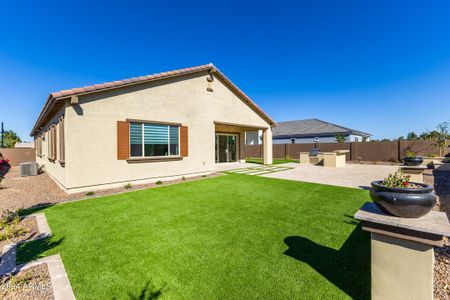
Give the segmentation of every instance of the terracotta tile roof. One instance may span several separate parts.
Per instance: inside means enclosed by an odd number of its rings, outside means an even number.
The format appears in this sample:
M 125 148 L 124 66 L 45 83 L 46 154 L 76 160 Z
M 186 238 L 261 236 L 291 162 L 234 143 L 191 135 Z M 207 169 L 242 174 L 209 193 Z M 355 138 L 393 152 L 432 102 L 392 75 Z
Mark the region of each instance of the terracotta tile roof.
M 31 136 L 35 135 L 38 130 L 43 124 L 44 119 L 46 118 L 56 101 L 68 98 L 68 97 L 98 92 L 109 89 L 121 88 L 130 85 L 138 84 L 156 80 L 160 80 L 204 71 L 210 71 L 227 83 L 229 87 L 233 90 L 254 110 L 270 124 L 274 125 L 275 123 L 268 115 L 230 80 L 216 67 L 211 63 L 209 64 L 203 65 L 171 71 L 119 80 L 97 84 L 55 92 L 50 94 L 31 132 Z

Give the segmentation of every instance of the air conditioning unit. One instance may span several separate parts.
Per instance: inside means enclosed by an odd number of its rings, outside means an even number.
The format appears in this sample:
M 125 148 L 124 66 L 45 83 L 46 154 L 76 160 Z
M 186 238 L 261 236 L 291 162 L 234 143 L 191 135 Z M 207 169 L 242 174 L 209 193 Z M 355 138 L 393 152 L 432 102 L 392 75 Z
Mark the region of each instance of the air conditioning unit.
M 20 175 L 21 177 L 30 176 L 36 176 L 38 173 L 38 164 L 35 162 L 26 162 L 24 163 L 20 163 L 19 168 L 20 166 Z

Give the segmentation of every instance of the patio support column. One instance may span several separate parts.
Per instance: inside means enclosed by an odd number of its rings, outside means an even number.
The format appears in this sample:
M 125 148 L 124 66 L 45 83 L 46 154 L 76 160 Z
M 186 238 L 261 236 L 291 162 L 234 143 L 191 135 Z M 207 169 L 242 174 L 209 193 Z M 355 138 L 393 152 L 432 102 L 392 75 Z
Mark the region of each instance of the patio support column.
M 272 150 L 272 131 L 270 127 L 263 131 L 263 163 L 266 164 L 271 164 L 273 163 Z
M 420 218 L 401 218 L 385 214 L 373 203 L 366 203 L 355 215 L 355 219 L 362 220 L 362 229 L 371 233 L 371 291 L 373 300 L 390 299 L 418 299 L 433 300 L 434 251 L 434 246 L 443 246 L 443 236 L 450 236 L 450 224 L 444 212 L 432 211 Z

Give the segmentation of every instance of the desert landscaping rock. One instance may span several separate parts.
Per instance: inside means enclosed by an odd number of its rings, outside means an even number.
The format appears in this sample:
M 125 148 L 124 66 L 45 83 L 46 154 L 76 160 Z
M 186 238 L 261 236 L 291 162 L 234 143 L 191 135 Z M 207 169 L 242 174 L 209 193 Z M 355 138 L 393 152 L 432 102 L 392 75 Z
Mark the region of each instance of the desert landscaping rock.
M 22 270 L 17 273 L 10 275 L 4 275 L 0 276 L 0 298 L 7 300 L 15 300 L 19 299 L 24 300 L 33 300 L 37 299 L 41 300 L 54 299 L 54 295 L 52 289 L 52 285 L 48 267 L 46 263 L 44 263 Z
M 21 218 L 20 222 L 16 225 L 17 227 L 25 230 L 22 234 L 11 239 L 0 241 L 0 251 L 7 244 L 23 242 L 31 239 L 37 235 L 39 231 L 38 225 L 35 216 L 31 216 L 29 217 Z M 0 232 L 4 231 L 6 229 L 2 229 Z

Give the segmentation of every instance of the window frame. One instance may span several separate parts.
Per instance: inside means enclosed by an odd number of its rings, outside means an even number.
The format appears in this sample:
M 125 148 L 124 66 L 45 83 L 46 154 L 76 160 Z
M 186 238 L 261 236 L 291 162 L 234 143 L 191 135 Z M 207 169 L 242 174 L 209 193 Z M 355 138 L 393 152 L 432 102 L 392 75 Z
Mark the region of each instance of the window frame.
M 129 145 L 129 160 L 136 160 L 159 159 L 181 158 L 180 139 L 180 129 L 181 125 L 180 123 L 149 121 L 130 119 L 125 120 L 130 123 L 129 136 L 130 136 Z M 168 155 L 150 156 L 145 156 L 145 136 L 144 125 L 147 124 L 167 126 L 168 139 L 167 143 L 168 149 Z M 141 125 L 142 143 L 142 156 L 133 156 L 131 153 L 131 123 L 139 124 Z M 174 155 L 170 154 L 170 130 L 171 126 L 175 127 L 176 126 L 178 130 L 178 139 L 177 143 L 178 147 L 178 154 Z

